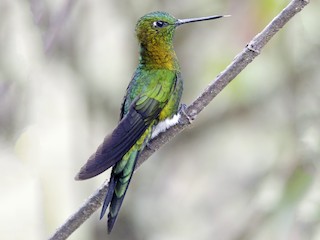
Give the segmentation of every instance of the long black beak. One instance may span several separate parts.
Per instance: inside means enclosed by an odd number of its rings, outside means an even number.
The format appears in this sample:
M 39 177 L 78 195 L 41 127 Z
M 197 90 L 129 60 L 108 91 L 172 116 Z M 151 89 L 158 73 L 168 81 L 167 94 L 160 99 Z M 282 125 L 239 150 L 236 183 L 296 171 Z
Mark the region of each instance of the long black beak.
M 229 17 L 232 15 L 215 15 L 213 16 L 202 17 L 196 18 L 182 19 L 178 19 L 175 23 L 176 27 L 177 26 L 188 23 L 203 21 L 211 20 L 220 18 L 225 17 Z

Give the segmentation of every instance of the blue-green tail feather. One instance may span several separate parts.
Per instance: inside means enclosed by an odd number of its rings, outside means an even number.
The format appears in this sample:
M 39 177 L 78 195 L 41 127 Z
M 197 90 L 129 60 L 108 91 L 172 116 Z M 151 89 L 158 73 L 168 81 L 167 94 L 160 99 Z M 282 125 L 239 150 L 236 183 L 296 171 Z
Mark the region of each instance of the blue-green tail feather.
M 133 150 L 128 158 L 124 158 L 117 164 L 116 164 L 112 170 L 111 177 L 109 183 L 108 191 L 106 195 L 100 216 L 100 220 L 104 216 L 109 205 L 108 222 L 108 234 L 112 231 L 114 225 L 121 207 L 122 203 L 131 180 L 134 170 L 139 153 L 137 150 Z M 125 164 L 122 163 L 125 162 Z
M 111 177 L 108 184 L 108 191 L 105 198 L 101 212 L 100 216 L 100 220 L 102 219 L 105 214 L 108 207 L 111 201 L 112 197 L 114 193 L 115 187 L 115 181 L 113 176 L 111 176 Z

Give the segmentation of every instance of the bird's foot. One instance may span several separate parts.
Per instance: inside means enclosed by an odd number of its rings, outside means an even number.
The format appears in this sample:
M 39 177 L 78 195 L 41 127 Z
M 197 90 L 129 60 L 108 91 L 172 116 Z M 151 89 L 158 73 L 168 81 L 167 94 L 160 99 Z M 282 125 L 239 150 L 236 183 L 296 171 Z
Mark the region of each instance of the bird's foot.
M 187 107 L 187 105 L 183 103 L 181 104 L 180 105 L 178 111 L 179 112 L 184 112 L 185 114 Z
M 182 124 L 191 124 L 194 120 L 195 118 L 191 116 L 188 115 L 186 111 L 187 109 L 187 105 L 185 104 L 181 104 L 179 108 L 179 114 L 181 115 L 179 119 L 179 123 Z

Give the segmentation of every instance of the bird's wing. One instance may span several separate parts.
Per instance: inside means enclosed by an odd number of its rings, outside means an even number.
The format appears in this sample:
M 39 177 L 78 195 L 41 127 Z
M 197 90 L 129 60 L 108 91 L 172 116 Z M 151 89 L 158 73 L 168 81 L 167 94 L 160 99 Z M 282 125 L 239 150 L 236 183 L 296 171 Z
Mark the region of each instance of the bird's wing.
M 118 162 L 131 148 L 143 134 L 149 126 L 158 116 L 165 103 L 149 97 L 146 95 L 141 95 L 132 103 L 127 114 L 122 119 L 114 130 L 111 135 L 107 136 L 97 150 L 95 154 L 93 154 L 82 168 L 76 177 L 77 180 L 84 180 L 96 176 L 109 168 Z

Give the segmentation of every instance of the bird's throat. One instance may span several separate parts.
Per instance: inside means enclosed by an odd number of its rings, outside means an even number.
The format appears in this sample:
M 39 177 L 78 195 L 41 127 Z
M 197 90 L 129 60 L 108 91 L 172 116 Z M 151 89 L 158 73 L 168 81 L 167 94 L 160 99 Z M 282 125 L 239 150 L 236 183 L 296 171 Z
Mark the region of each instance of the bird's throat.
M 141 64 L 148 68 L 158 69 L 179 70 L 179 66 L 175 51 L 174 50 L 172 46 L 164 44 L 150 43 L 146 43 L 148 44 L 141 44 L 140 49 L 140 64 Z

